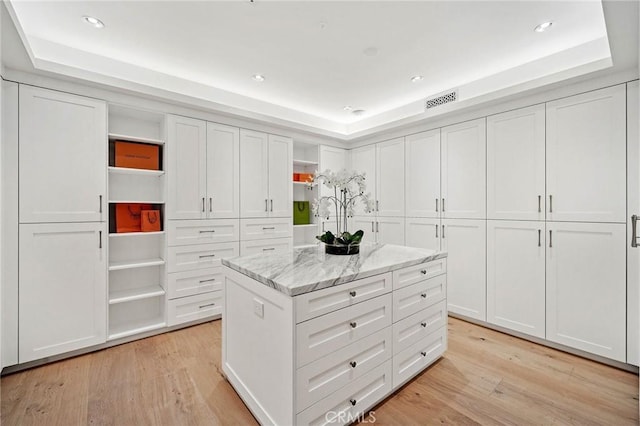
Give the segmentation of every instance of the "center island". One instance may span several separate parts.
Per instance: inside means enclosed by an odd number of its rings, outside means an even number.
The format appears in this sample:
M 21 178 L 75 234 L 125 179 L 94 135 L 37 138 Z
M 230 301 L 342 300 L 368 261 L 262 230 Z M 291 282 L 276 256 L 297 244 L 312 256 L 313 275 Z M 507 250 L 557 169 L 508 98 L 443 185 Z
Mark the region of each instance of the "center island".
M 222 260 L 225 279 L 223 290 L 224 297 L 222 363 L 226 378 L 261 424 L 295 425 L 349 424 L 362 418 L 372 408 L 438 359 L 447 348 L 446 252 L 382 244 L 361 245 L 359 254 L 347 256 L 325 255 L 322 246 L 294 250 L 286 253 L 260 254 Z

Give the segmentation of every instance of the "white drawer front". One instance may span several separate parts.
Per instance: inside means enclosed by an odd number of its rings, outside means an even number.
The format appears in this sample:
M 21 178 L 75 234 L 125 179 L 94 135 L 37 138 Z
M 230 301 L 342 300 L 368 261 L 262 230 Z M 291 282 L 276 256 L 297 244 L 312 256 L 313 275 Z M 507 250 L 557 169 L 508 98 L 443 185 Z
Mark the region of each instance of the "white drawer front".
M 381 329 L 390 326 L 392 321 L 391 310 L 391 294 L 387 294 L 310 320 L 297 325 L 296 329 L 297 355 L 297 368 L 301 367 Z
M 241 240 L 253 240 L 271 238 L 287 238 L 293 236 L 293 223 L 291 218 L 266 218 L 262 219 L 240 219 L 241 235 Z
M 190 296 L 178 299 L 168 300 L 168 325 L 171 326 L 191 321 L 202 319 L 222 313 L 222 306 L 223 300 L 222 295 L 222 291 L 216 291 L 198 295 Z
M 215 220 L 172 220 L 168 221 L 168 246 L 176 246 L 196 244 L 218 243 L 235 241 L 239 240 L 239 219 L 217 219 Z
M 442 327 L 403 351 L 393 356 L 393 384 L 395 390 L 435 361 L 443 354 L 447 347 L 447 336 L 446 327 Z
M 447 314 L 446 299 L 424 309 L 404 319 L 393 324 L 393 353 L 396 354 L 422 339 L 439 328 L 446 326 L 447 320 Z
M 299 412 L 350 383 L 390 358 L 392 354 L 392 335 L 391 328 L 387 327 L 344 348 L 332 353 L 305 366 L 297 371 L 297 400 L 296 407 Z
M 446 258 L 445 258 L 401 269 L 393 272 L 393 285 L 394 290 L 419 282 L 425 279 L 437 276 L 446 273 Z
M 258 240 L 242 241 L 240 244 L 240 250 L 241 256 L 246 256 L 261 253 L 279 253 L 290 252 L 292 249 L 292 238 L 275 238 L 277 239 Z
M 395 322 L 407 317 L 435 303 L 445 299 L 446 295 L 446 275 L 440 275 L 394 291 L 393 294 L 393 321 Z
M 186 246 L 176 246 L 168 248 L 168 273 L 203 269 L 220 266 L 222 258 L 234 257 L 239 255 L 239 242 L 232 242 L 230 243 L 205 244 Z
M 189 296 L 222 289 L 222 285 L 224 277 L 221 265 L 220 267 L 174 273 L 168 274 L 168 298 L 171 299 Z
M 303 294 L 294 298 L 296 310 L 296 322 L 298 323 L 372 298 L 390 292 L 392 285 L 392 277 L 391 273 L 384 274 L 362 279 L 313 292 Z
M 391 360 L 388 360 L 368 373 L 344 387 L 312 406 L 298 414 L 296 418 L 296 426 L 311 425 L 315 426 L 326 425 L 341 425 L 353 423 L 358 417 L 376 404 L 390 392 L 392 388 Z

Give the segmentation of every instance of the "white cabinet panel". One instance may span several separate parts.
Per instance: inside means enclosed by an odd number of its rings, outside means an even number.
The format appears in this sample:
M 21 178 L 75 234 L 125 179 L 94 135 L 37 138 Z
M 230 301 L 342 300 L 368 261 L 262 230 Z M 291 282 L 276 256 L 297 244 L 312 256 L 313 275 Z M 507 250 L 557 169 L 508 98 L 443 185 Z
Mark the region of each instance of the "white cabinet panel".
M 376 239 L 378 243 L 386 244 L 403 245 L 405 244 L 404 239 L 404 218 L 386 217 L 378 217 L 376 220 Z
M 546 119 L 547 127 L 546 157 L 547 175 L 547 220 L 562 221 L 625 222 L 626 191 L 625 160 L 625 100 L 626 96 L 624 84 L 562 99 L 548 103 Z
M 571 223 L 557 223 L 547 222 L 546 295 L 546 336 L 548 340 L 623 362 L 626 358 L 625 336 L 626 307 L 625 224 Z
M 464 220 L 442 219 L 442 250 L 448 251 L 447 264 L 447 290 L 448 308 L 450 312 L 485 321 L 486 315 L 486 220 Z
M 292 179 L 293 172 L 292 153 L 293 146 L 292 139 L 280 136 L 268 135 L 268 169 L 269 197 L 270 201 L 269 212 L 269 217 L 281 217 L 292 218 L 292 202 L 293 198 Z
M 250 240 L 256 240 L 293 237 L 293 228 L 292 221 L 286 218 L 269 218 L 267 219 L 240 219 L 240 232 L 241 240 L 245 241 Z
M 545 212 L 545 105 L 541 104 L 487 117 L 487 217 L 491 219 L 544 220 Z
M 400 138 L 380 143 L 376 145 L 376 187 L 377 195 L 376 208 L 378 216 L 386 216 L 399 217 L 404 216 L 404 198 L 405 194 L 404 181 L 404 174 L 401 172 L 405 164 L 404 155 L 404 138 Z
M 487 221 L 487 322 L 541 338 L 545 337 L 545 222 L 511 221 L 491 221 Z
M 440 128 L 406 137 L 405 150 L 405 157 L 406 215 L 412 217 L 423 217 L 438 218 L 440 214 L 440 153 Z
M 207 123 L 206 152 L 206 179 L 207 217 L 212 218 L 230 218 L 239 217 L 240 203 L 239 199 L 240 177 L 239 129 L 214 123 Z
M 421 281 L 394 291 L 393 294 L 393 321 L 396 322 L 421 311 L 433 304 L 445 299 L 446 297 L 446 275 L 440 275 L 435 277 Z
M 240 244 L 240 256 L 247 256 L 260 253 L 270 254 L 275 253 L 283 253 L 292 252 L 293 244 L 292 238 L 270 238 L 272 239 L 242 241 Z
M 239 255 L 239 242 L 228 242 L 226 243 L 204 244 L 181 246 L 173 246 L 168 248 L 168 272 L 172 273 L 202 269 L 207 269 L 213 267 L 220 266 L 222 258 L 234 257 Z
M 20 285 L 19 302 L 19 362 L 22 363 L 106 342 L 106 309 L 107 301 L 106 278 L 106 225 L 102 223 L 77 223 L 73 224 L 38 224 L 20 225 L 19 262 Z
M 240 132 L 240 156 L 241 160 L 240 173 L 240 205 L 241 217 L 267 217 L 269 209 L 268 180 L 268 151 L 267 134 L 241 129 Z
M 222 291 L 211 292 L 169 300 L 167 304 L 168 308 L 167 319 L 168 326 L 172 326 L 184 323 L 204 319 L 216 315 L 221 315 L 223 303 Z
M 393 360 L 393 385 L 395 389 L 407 381 L 441 356 L 447 347 L 447 327 L 443 327 L 399 353 L 394 355 Z
M 106 179 L 107 153 L 106 103 L 97 100 L 20 84 L 19 93 L 19 219 L 21 223 L 50 222 L 77 222 L 104 221 L 106 217 Z
M 627 230 L 628 239 L 627 244 L 627 357 L 627 363 L 638 365 L 640 361 L 639 347 L 640 329 L 639 307 L 640 291 L 640 238 L 637 238 L 640 230 L 636 230 L 637 247 L 632 247 L 632 230 L 631 215 L 640 216 L 640 142 L 639 121 L 640 115 L 639 108 L 639 83 L 635 81 L 627 85 L 627 191 L 628 195 Z M 640 228 L 640 220 L 636 225 Z
M 376 194 L 376 184 L 377 180 L 376 173 L 376 145 L 369 145 L 351 150 L 351 169 L 357 172 L 365 174 L 366 192 L 370 193 L 371 199 L 375 200 Z M 366 216 L 371 216 L 375 215 L 375 210 L 367 214 L 362 207 L 362 203 L 359 203 L 356 209 L 356 214 Z
M 441 129 L 441 168 L 442 217 L 449 218 L 481 219 L 486 217 L 486 127 L 484 118 L 462 123 L 447 127 Z
M 235 241 L 239 240 L 239 223 L 238 219 L 207 219 L 205 220 L 173 220 L 168 222 L 168 232 L 169 246 L 173 246 L 225 242 Z
M 167 294 L 169 299 L 172 299 L 220 290 L 224 281 L 224 277 L 221 266 L 213 268 L 173 273 L 168 274 L 168 283 Z
M 424 248 L 434 250 L 440 250 L 440 238 L 441 232 L 440 219 L 420 218 L 415 218 L 407 217 L 405 220 L 406 224 L 405 229 L 405 245 L 411 247 Z

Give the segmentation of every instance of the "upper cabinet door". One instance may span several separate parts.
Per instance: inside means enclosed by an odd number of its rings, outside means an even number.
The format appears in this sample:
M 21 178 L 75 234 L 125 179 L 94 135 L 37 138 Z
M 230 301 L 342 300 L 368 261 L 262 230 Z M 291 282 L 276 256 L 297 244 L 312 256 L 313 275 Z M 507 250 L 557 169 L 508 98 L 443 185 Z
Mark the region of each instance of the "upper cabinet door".
M 487 122 L 487 215 L 489 219 L 536 220 L 544 220 L 545 216 L 545 106 L 542 104 L 488 117 Z
M 351 164 L 354 171 L 365 174 L 366 193 L 369 193 L 375 204 L 376 196 L 376 145 L 369 145 L 359 148 L 353 149 L 351 152 Z M 368 213 L 363 210 L 363 204 L 359 202 L 356 208 L 356 215 L 364 215 L 366 216 L 375 215 L 375 205 L 374 206 L 374 211 Z
M 625 186 L 626 179 L 625 86 L 620 85 L 558 100 L 547 104 L 547 143 L 546 147 L 547 167 L 547 220 L 559 221 L 625 222 L 626 195 Z
M 169 167 L 167 171 L 169 179 L 168 200 L 169 219 L 198 219 L 206 217 L 206 163 L 207 159 L 206 152 L 206 122 L 199 120 L 177 116 L 168 116 L 168 161 Z
M 486 128 L 485 119 L 484 118 L 446 127 L 441 129 L 442 147 L 441 167 L 442 189 L 441 211 L 444 218 L 458 218 L 481 219 L 486 218 Z
M 269 216 L 274 217 L 292 217 L 293 189 L 292 183 L 293 169 L 293 161 L 292 156 L 293 144 L 291 138 L 272 135 L 268 135 L 268 155 L 269 211 Z
M 240 207 L 241 217 L 245 218 L 260 217 L 267 217 L 269 213 L 268 176 L 268 147 L 267 134 L 243 129 L 240 129 Z
M 19 87 L 19 220 L 23 223 L 50 222 L 79 222 L 104 221 L 107 216 L 106 184 L 107 156 L 106 104 L 102 101 L 24 85 Z
M 404 216 L 404 211 L 405 203 L 404 198 L 405 194 L 404 175 L 402 172 L 405 162 L 404 155 L 404 138 L 400 138 L 380 143 L 376 145 L 376 177 L 377 199 L 376 209 L 379 216 L 397 217 Z
M 238 128 L 212 123 L 207 123 L 206 162 L 207 193 L 206 200 L 206 209 L 208 218 L 238 218 L 240 213 L 240 157 L 239 132 Z
M 632 221 L 631 216 L 636 215 L 640 216 L 640 133 L 639 124 L 640 110 L 639 106 L 640 98 L 639 82 L 637 80 L 627 84 L 627 187 L 628 194 L 627 233 L 627 352 L 627 363 L 638 366 L 640 362 L 640 309 L 639 305 L 640 299 L 640 247 L 633 247 Z M 636 229 L 636 242 L 640 243 L 639 233 Z
M 405 155 L 406 217 L 418 217 L 439 218 L 440 212 L 440 129 L 413 135 L 406 137 L 405 150 Z
M 321 145 L 320 148 L 320 158 L 318 170 L 319 172 L 323 172 L 330 169 L 333 173 L 348 168 L 348 153 L 345 149 Z M 322 184 L 320 186 L 320 196 L 333 196 L 333 190 Z

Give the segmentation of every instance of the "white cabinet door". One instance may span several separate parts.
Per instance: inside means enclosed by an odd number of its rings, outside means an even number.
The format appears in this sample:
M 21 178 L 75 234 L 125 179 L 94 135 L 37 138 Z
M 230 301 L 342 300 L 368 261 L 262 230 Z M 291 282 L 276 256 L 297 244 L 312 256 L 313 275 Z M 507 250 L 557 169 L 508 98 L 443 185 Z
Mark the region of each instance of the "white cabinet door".
M 30 224 L 20 225 L 19 262 L 20 285 L 19 302 L 19 362 L 22 363 L 106 342 L 106 306 L 107 302 L 106 281 L 106 225 L 102 223 L 75 223 L 71 224 Z
M 448 251 L 447 264 L 447 292 L 448 308 L 450 312 L 486 322 L 486 220 L 464 220 L 442 219 L 441 250 Z
M 376 145 L 370 145 L 364 147 L 353 149 L 351 152 L 351 166 L 354 171 L 365 174 L 366 193 L 370 194 L 372 200 L 376 199 Z M 356 215 L 372 216 L 376 214 L 375 211 L 368 213 L 362 208 L 362 203 L 358 203 L 356 210 Z
M 626 303 L 625 224 L 573 223 L 547 222 L 546 323 L 546 336 L 548 340 L 616 360 L 624 362 L 626 358 L 625 339 Z
M 546 157 L 547 181 L 547 220 L 562 221 L 625 222 L 626 193 L 625 189 L 626 175 L 625 86 L 620 85 L 562 99 L 548 103 L 546 119 L 547 127 Z
M 168 205 L 169 219 L 198 219 L 206 217 L 206 164 L 207 160 L 206 151 L 206 122 L 199 120 L 178 116 L 168 116 L 168 138 L 167 142 L 168 148 Z
M 545 223 L 528 221 L 497 221 L 489 220 L 487 224 L 487 322 L 540 338 L 545 338 Z
M 405 245 L 404 224 L 404 218 L 384 217 L 378 217 L 376 223 L 376 231 L 377 235 L 376 238 L 378 243 L 398 245 Z
M 440 143 L 440 129 L 430 131 L 405 137 L 405 157 L 406 215 L 412 217 L 425 217 L 436 218 L 440 216 Z
M 496 115 L 487 118 L 487 217 L 491 219 L 536 220 L 545 220 L 545 105 L 541 104 Z
M 627 243 L 627 363 L 637 366 L 640 362 L 639 346 L 640 330 L 639 306 L 640 292 L 640 241 L 638 237 L 640 230 L 636 228 L 636 248 L 632 244 L 633 239 L 632 230 L 632 215 L 640 216 L 640 143 L 639 120 L 640 115 L 639 108 L 639 85 L 637 81 L 627 84 L 627 168 L 628 172 L 627 181 L 628 200 L 627 231 L 629 236 Z M 636 227 L 640 229 L 640 221 L 636 222 Z
M 107 132 L 106 127 L 106 104 L 102 101 L 20 84 L 19 93 L 19 217 L 20 223 L 50 222 L 77 222 L 104 221 L 106 217 Z
M 239 132 L 238 128 L 212 123 L 207 123 L 207 133 L 206 152 L 207 166 L 206 171 L 207 181 L 206 185 L 207 191 L 207 217 L 212 218 L 235 218 L 239 217 L 240 200 L 240 161 Z
M 405 164 L 404 155 L 404 138 L 400 138 L 380 143 L 376 145 L 376 177 L 377 199 L 376 209 L 378 216 L 383 216 L 400 217 L 404 216 L 405 201 L 404 174 L 402 171 Z
M 436 250 L 440 250 L 440 236 L 441 232 L 440 219 L 424 218 L 406 218 L 405 233 L 405 246 L 414 247 Z
M 447 127 L 441 129 L 442 150 L 441 161 L 441 168 L 442 217 L 451 218 L 482 219 L 486 217 L 486 145 L 485 118 L 475 120 Z
M 247 218 L 256 217 L 267 217 L 269 208 L 268 181 L 268 150 L 267 135 L 263 133 L 240 129 L 240 209 L 241 217 Z
M 353 233 L 358 230 L 364 231 L 363 242 L 369 243 L 373 243 L 377 242 L 376 235 L 377 237 L 375 222 L 375 218 L 362 216 L 356 216 L 351 219 L 351 223 L 354 225 L 348 230 Z M 333 231 L 335 227 L 335 222 L 333 223 L 327 223 L 324 229 Z
M 292 217 L 293 189 L 292 185 L 293 167 L 293 163 L 292 154 L 293 144 L 290 138 L 280 136 L 268 135 L 268 163 L 269 207 L 269 216 L 274 217 Z

